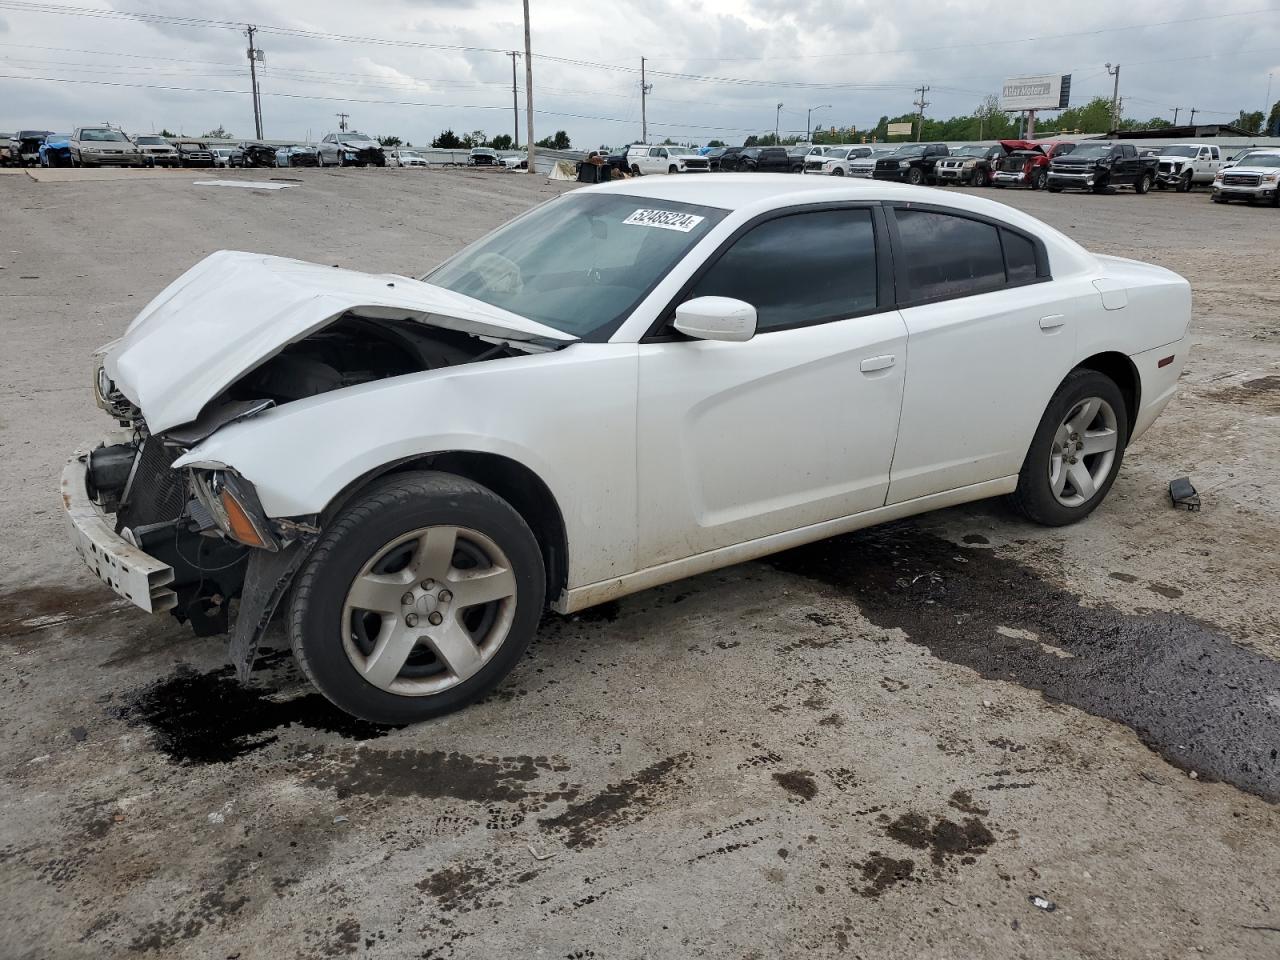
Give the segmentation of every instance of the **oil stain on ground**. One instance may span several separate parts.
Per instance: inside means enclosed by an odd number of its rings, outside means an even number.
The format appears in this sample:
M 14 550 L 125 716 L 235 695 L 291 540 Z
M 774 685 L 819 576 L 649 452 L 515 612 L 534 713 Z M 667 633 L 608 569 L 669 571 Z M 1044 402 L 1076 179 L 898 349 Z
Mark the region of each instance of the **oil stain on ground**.
M 547 832 L 563 832 L 564 846 L 571 848 L 588 848 L 594 846 L 602 833 L 614 827 L 637 823 L 681 784 L 681 774 L 692 760 L 688 754 L 679 754 L 653 763 L 626 779 L 607 786 L 599 793 L 570 805 L 559 815 L 541 820 L 538 825 Z
M 972 668 L 986 678 L 1014 682 L 1095 715 L 1127 725 L 1149 746 L 1175 765 L 1229 783 L 1273 802 L 1280 800 L 1280 663 L 1233 644 L 1231 638 L 1211 625 L 1177 613 L 1127 614 L 1106 606 L 1090 607 L 1026 566 L 988 549 L 966 549 L 905 522 L 797 548 L 766 561 L 779 570 L 819 581 L 850 595 L 870 621 L 883 628 L 896 628 L 940 658 Z
M 154 746 L 172 761 L 187 766 L 230 762 L 278 740 L 277 730 L 296 724 L 310 729 L 334 733 L 354 741 L 382 737 L 396 728 L 356 719 L 338 710 L 317 692 L 287 699 L 276 699 L 277 691 L 269 687 L 243 685 L 235 679 L 233 668 L 229 667 L 202 673 L 187 669 L 133 693 L 124 705 L 113 712 L 132 726 L 142 726 L 152 731 Z

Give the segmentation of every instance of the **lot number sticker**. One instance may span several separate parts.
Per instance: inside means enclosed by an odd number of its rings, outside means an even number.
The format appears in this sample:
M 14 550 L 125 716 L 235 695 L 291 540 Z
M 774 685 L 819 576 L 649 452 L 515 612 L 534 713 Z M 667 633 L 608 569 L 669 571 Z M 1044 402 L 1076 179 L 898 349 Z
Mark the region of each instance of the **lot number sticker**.
M 688 233 L 704 220 L 704 217 L 674 211 L 655 209 L 637 209 L 624 220 L 623 224 L 654 227 Z

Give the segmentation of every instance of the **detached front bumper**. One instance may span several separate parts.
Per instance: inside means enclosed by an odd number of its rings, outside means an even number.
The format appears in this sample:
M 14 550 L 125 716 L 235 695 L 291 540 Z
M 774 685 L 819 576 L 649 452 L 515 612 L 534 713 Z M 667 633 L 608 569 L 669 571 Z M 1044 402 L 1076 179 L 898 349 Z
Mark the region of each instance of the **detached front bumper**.
M 77 454 L 64 469 L 61 480 L 62 497 L 71 542 L 91 571 L 116 593 L 147 612 L 156 613 L 173 609 L 179 601 L 172 587 L 175 577 L 173 568 L 151 556 L 119 535 L 87 493 L 87 454 Z

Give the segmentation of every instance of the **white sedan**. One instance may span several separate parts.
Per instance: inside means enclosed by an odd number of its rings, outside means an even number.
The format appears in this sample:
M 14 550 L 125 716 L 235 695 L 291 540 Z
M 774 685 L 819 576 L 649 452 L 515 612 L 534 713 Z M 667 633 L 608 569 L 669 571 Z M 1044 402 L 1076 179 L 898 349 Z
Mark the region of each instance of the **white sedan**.
M 170 610 L 202 635 L 232 630 L 231 659 L 246 676 L 261 634 L 280 604 L 296 657 L 315 687 L 345 711 L 380 722 L 410 722 L 458 708 L 492 689 L 520 658 L 546 608 L 565 614 L 690 575 L 897 518 L 1002 494 L 1036 522 L 1066 525 L 1098 507 L 1119 472 L 1126 445 L 1144 433 L 1173 395 L 1185 357 L 1191 298 L 1186 280 L 1158 266 L 1092 254 L 1039 220 L 988 199 L 875 182 L 765 175 L 653 178 L 575 190 L 521 215 L 419 279 L 359 273 L 263 255 L 222 251 L 199 263 L 154 299 L 102 356 L 94 383 L 99 402 L 126 430 L 68 465 L 62 485 L 74 544 L 103 581 L 147 611 Z

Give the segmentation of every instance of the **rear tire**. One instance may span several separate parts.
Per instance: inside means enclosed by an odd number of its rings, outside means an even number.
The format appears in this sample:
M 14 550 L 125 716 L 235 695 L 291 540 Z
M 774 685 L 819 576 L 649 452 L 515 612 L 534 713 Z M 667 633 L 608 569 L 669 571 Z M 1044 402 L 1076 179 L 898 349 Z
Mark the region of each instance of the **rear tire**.
M 1027 518 L 1044 526 L 1060 526 L 1076 522 L 1088 516 L 1105 498 L 1120 469 L 1128 437 L 1128 411 L 1123 394 L 1111 378 L 1091 369 L 1076 369 L 1069 374 L 1052 397 L 1033 438 L 1019 475 L 1017 489 L 1009 496 L 1013 506 Z
M 389 475 L 352 501 L 326 528 L 296 582 L 288 616 L 291 645 L 303 673 L 327 699 L 346 712 L 378 723 L 405 724 L 461 709 L 490 691 L 517 663 L 536 630 L 545 604 L 545 572 L 537 541 L 522 517 L 503 498 L 470 480 L 445 473 L 424 471 Z

